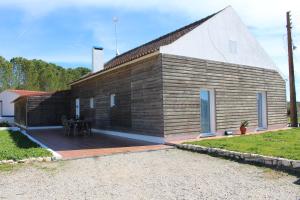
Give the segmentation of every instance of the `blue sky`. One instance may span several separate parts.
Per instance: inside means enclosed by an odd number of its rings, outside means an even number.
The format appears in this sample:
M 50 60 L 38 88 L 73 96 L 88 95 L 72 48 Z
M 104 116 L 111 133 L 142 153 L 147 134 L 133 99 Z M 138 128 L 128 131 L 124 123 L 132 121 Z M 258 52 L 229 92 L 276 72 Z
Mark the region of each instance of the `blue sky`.
M 292 10 L 294 28 L 293 32 L 295 45 L 299 47 L 294 52 L 297 89 L 300 89 L 300 4 L 295 0 L 287 0 L 283 1 L 275 0 L 248 0 L 244 1 L 236 0 L 163 0 L 145 0 L 141 1 L 135 0 L 124 1 L 120 0 L 54 0 L 50 1 L 36 0 L 2 0 L 0 4 L 0 55 L 8 59 L 19 56 L 31 59 L 36 58 L 68 67 L 80 66 L 91 67 L 91 46 L 103 46 L 106 61 L 114 56 L 115 49 L 114 26 L 112 20 L 114 16 L 118 17 L 118 40 L 120 53 L 124 52 L 146 42 L 204 17 L 229 5 L 233 7 L 283 73 L 287 78 L 288 72 L 286 46 L 285 11 Z M 300 90 L 296 93 L 300 101 Z

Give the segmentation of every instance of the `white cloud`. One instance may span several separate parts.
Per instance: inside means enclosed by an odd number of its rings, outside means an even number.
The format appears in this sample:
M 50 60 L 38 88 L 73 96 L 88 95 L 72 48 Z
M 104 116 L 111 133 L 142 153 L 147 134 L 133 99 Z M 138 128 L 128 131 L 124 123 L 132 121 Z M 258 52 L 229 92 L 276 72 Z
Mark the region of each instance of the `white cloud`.
M 81 63 L 86 60 L 91 58 L 90 57 L 89 55 L 65 55 L 61 56 L 53 55 L 41 55 L 39 56 L 28 57 L 28 59 L 35 59 L 37 58 L 42 60 L 46 60 L 46 61 L 55 63 L 60 62 L 64 62 L 68 61 L 70 63 Z
M 1 1 L 0 6 L 13 6 L 21 9 L 34 16 L 48 13 L 53 10 L 65 7 L 108 7 L 119 8 L 123 10 L 132 10 L 136 11 L 152 9 L 161 11 L 162 12 L 178 12 L 185 13 L 193 18 L 201 16 L 204 14 L 209 14 L 230 5 L 232 5 L 247 22 L 253 24 L 263 24 L 267 27 L 277 25 L 285 21 L 285 13 L 287 10 L 291 10 L 299 14 L 294 16 L 299 22 L 300 14 L 300 10 L 299 1 L 295 0 L 263 0 L 265 1 L 257 0 L 249 0 L 245 1 L 237 0 L 213 0 L 215 1 L 207 0 L 203 0 L 199 1 L 195 0 L 163 0 L 165 1 L 157 0 L 146 0 L 142 1 L 138 0 L 113 0 L 115 1 L 107 0 L 50 0 L 52 1 L 44 0 L 11 0 L 9 1 Z
M 86 23 L 85 22 L 84 29 L 85 29 L 92 33 L 93 41 L 94 39 L 95 44 L 100 44 L 102 45 L 100 46 L 105 48 L 104 55 L 104 60 L 107 61 L 113 57 L 115 56 L 116 44 L 116 39 L 114 29 L 114 25 L 111 23 L 107 24 L 107 22 L 103 22 L 98 20 L 96 21 L 90 21 Z M 125 50 L 129 49 L 128 44 L 123 42 L 123 41 L 118 38 L 118 49 L 121 54 Z

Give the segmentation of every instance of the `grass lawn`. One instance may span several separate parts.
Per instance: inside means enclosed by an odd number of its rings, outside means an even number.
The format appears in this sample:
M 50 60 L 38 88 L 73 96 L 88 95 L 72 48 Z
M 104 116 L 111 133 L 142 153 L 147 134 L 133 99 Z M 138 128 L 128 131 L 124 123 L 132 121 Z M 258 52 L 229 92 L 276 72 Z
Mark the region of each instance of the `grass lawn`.
M 18 160 L 26 158 L 35 157 L 52 156 L 51 152 L 47 151 L 47 150 L 40 147 L 40 146 L 33 142 L 24 135 L 17 131 L 13 131 L 3 130 L 5 131 L 0 131 L 0 160 Z
M 263 155 L 279 157 L 291 159 L 300 160 L 300 128 L 291 129 L 279 131 L 269 132 L 257 135 L 248 135 L 237 137 L 224 138 L 220 139 L 205 140 L 192 142 L 188 142 L 188 144 L 192 144 L 209 147 L 213 147 L 235 151 L 250 153 L 254 153 Z

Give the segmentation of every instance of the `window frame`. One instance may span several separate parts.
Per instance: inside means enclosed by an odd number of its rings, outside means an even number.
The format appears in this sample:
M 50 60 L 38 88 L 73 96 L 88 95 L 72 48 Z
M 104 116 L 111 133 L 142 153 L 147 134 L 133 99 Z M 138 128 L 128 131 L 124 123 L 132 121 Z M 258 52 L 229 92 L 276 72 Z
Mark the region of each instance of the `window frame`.
M 113 93 L 111 94 L 110 95 L 110 108 L 112 108 L 116 106 L 116 95 L 117 94 Z
M 90 97 L 89 100 L 89 107 L 90 109 L 94 109 L 95 107 L 95 102 L 94 97 Z
M 78 96 L 75 100 L 75 118 L 78 119 L 80 118 L 80 99 Z

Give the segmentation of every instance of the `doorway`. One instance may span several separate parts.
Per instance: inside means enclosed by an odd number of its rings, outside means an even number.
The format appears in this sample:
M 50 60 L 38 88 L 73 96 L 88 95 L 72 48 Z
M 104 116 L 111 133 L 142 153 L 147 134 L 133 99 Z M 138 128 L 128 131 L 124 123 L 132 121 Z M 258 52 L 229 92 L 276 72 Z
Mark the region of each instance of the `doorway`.
M 266 92 L 261 92 L 257 93 L 257 107 L 258 123 L 258 129 L 266 129 L 267 127 L 267 121 L 266 100 Z
M 214 92 L 213 90 L 203 89 L 200 92 L 200 122 L 201 132 L 201 136 L 210 136 L 215 135 L 215 97 Z

